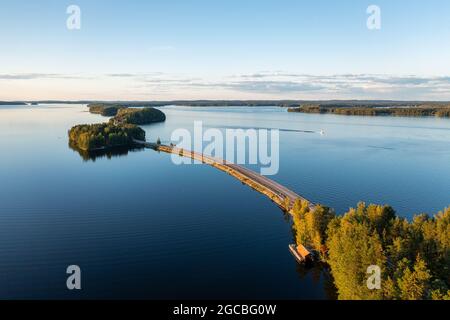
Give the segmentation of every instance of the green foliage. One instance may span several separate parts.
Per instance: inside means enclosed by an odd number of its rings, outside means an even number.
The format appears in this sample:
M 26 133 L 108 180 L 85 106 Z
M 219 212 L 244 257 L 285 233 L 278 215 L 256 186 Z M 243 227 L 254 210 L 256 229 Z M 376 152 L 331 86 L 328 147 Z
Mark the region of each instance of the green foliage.
M 431 299 L 434 300 L 445 300 L 450 301 L 450 290 L 444 291 L 446 290 L 435 289 L 437 290 L 433 290 L 431 294 Z
M 297 244 L 302 244 L 310 247 L 323 255 L 326 253 L 325 243 L 327 227 L 329 223 L 334 217 L 334 212 L 328 208 L 320 205 L 315 206 L 314 209 L 310 209 L 308 201 L 300 201 L 299 199 L 294 203 L 293 214 L 294 228 L 296 232 L 296 240 Z
M 119 109 L 123 108 L 123 107 L 119 105 L 115 105 L 95 104 L 91 104 L 88 106 L 90 112 L 96 114 L 100 114 L 103 116 L 111 117 L 116 115 Z
M 440 117 L 450 117 L 450 108 L 443 108 L 438 110 L 437 110 L 435 114 L 435 116 Z
M 137 126 L 128 124 L 116 126 L 104 123 L 103 124 L 83 125 L 79 125 L 72 128 L 69 132 L 69 139 L 71 144 L 82 150 L 89 151 L 113 147 L 124 146 L 130 146 L 134 145 L 133 139 L 140 140 L 145 140 L 145 131 L 138 127 Z
M 412 269 L 408 266 L 408 261 L 405 262 L 406 266 L 402 271 L 400 262 L 399 266 L 399 270 L 397 270 L 397 283 L 399 290 L 396 291 L 401 295 L 398 297 L 392 297 L 395 298 L 399 298 L 403 300 L 420 300 L 425 299 L 429 297 L 429 292 L 431 285 L 430 281 L 431 275 L 424 260 L 418 255 L 415 263 Z
M 334 104 L 305 104 L 298 107 L 289 109 L 288 112 L 315 113 L 323 114 L 328 113 L 342 115 L 376 116 L 409 116 L 414 117 L 425 116 L 450 117 L 450 107 L 447 105 L 437 106 L 421 105 L 407 106 L 387 107 L 376 104 L 370 105 Z
M 158 109 L 150 108 L 140 108 L 142 109 L 134 108 L 122 108 L 124 109 L 119 109 L 117 115 L 111 120 L 115 123 L 126 123 L 130 124 L 141 125 L 148 124 L 156 122 L 162 122 L 166 120 L 165 114 Z
M 381 237 L 376 231 L 378 222 L 384 211 L 382 208 L 374 206 L 366 208 L 364 204 L 359 204 L 356 210 L 352 209 L 342 217 L 336 217 L 329 226 L 327 232 L 328 262 L 338 290 L 338 295 L 339 299 L 379 299 L 383 298 L 382 293 L 378 290 L 369 290 L 366 283 L 367 277 L 367 268 L 372 265 L 376 265 L 380 267 L 383 272 L 387 260 L 383 250 Z M 380 215 L 372 216 L 376 211 Z M 377 222 L 373 224 L 371 219 Z
M 105 116 L 114 116 L 108 123 L 89 125 L 79 125 L 72 128 L 69 132 L 69 146 L 82 154 L 83 158 L 90 158 L 92 153 L 96 153 L 103 152 L 107 149 L 114 148 L 114 152 L 122 149 L 129 149 L 135 147 L 135 140 L 145 141 L 145 131 L 137 126 L 139 124 L 144 124 L 156 122 L 165 121 L 166 118 L 164 113 L 154 108 L 128 108 L 131 106 L 140 106 L 134 103 L 126 104 L 97 103 L 88 105 L 90 112 L 104 115 Z
M 114 124 L 130 124 L 141 125 L 148 124 L 156 122 L 162 122 L 166 120 L 165 114 L 161 111 L 152 107 L 132 108 L 134 106 L 141 106 L 138 104 L 118 104 L 98 103 L 93 104 L 89 104 L 88 106 L 91 113 L 99 114 L 110 117 L 115 117 L 110 121 Z
M 27 103 L 20 101 L 21 102 L 17 101 L 0 101 L 0 105 L 27 105 Z
M 294 206 L 293 224 L 296 234 L 296 242 L 311 246 L 317 250 L 321 249 L 323 260 L 329 264 L 338 294 L 339 299 L 406 299 L 410 300 L 425 299 L 450 299 L 450 207 L 433 217 L 422 214 L 414 217 L 412 221 L 397 217 L 394 210 L 390 206 L 368 205 L 362 203 L 342 216 L 335 216 L 328 209 L 318 206 L 312 211 L 306 202 L 297 201 Z M 378 265 L 382 272 L 382 290 L 368 290 L 367 285 L 367 266 Z

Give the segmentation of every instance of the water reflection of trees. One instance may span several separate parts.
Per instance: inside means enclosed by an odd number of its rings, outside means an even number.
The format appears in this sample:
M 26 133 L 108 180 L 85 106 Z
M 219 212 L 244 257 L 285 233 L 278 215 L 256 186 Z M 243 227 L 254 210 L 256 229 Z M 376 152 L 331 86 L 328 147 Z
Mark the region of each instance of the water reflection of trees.
M 302 264 L 296 263 L 296 272 L 300 280 L 304 280 L 309 276 L 315 286 L 321 286 L 324 291 L 326 299 L 337 300 L 337 288 L 335 287 L 333 278 L 330 272 L 330 268 L 327 264 L 320 262 L 316 262 L 312 264 Z M 292 229 L 293 240 L 296 238 L 295 231 L 296 230 Z M 290 214 L 284 218 L 292 221 Z
M 321 263 L 316 263 L 310 266 L 296 263 L 296 271 L 299 278 L 303 281 L 308 277 L 311 279 L 315 286 L 320 286 L 324 289 L 326 299 L 335 300 L 337 299 L 337 290 L 334 284 L 332 276 L 328 267 Z
M 78 153 L 83 160 L 87 162 L 90 161 L 96 162 L 95 161 L 100 158 L 104 158 L 111 159 L 117 157 L 122 157 L 127 156 L 129 152 L 137 152 L 142 151 L 146 148 L 140 147 L 119 147 L 112 149 L 97 150 L 93 151 L 88 151 L 82 150 L 76 147 L 73 143 L 69 142 L 69 148 Z

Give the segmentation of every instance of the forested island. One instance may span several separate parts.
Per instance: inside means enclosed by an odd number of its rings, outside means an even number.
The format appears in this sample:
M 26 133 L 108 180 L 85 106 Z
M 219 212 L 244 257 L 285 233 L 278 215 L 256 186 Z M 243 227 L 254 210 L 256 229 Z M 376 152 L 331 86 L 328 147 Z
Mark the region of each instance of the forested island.
M 110 101 L 80 100 L 76 101 L 54 100 L 40 100 L 35 102 L 42 104 L 86 104 L 89 106 L 115 106 L 132 108 L 135 107 L 161 107 L 170 105 L 200 107 L 207 107 L 220 106 L 225 107 L 250 106 L 254 107 L 267 106 L 272 106 L 296 108 L 305 105 L 312 105 L 350 107 L 350 108 L 367 106 L 372 107 L 417 107 L 421 106 L 436 107 L 450 107 L 450 101 L 422 101 L 382 100 L 171 100 L 149 101 Z
M 90 112 L 102 114 L 110 114 L 115 113 L 114 117 L 110 119 L 108 123 L 96 124 L 87 124 L 74 126 L 69 131 L 69 143 L 71 147 L 86 151 L 95 151 L 114 148 L 132 148 L 136 145 L 135 140 L 145 141 L 145 131 L 136 125 L 148 124 L 158 122 L 162 122 L 166 120 L 165 114 L 159 110 L 152 108 L 128 108 L 121 106 L 90 106 Z
M 296 112 L 307 113 L 352 115 L 375 116 L 391 115 L 392 116 L 425 116 L 450 117 L 450 101 L 411 101 L 389 100 L 177 100 L 155 101 L 101 101 L 85 100 L 75 101 L 53 100 L 32 101 L 36 104 L 87 104 L 91 112 L 110 117 L 115 116 L 119 109 L 128 108 L 162 107 L 171 105 L 180 106 L 203 107 L 236 107 L 240 106 L 255 107 L 274 106 L 288 108 L 288 112 Z M 16 102 L 0 102 L 0 105 L 4 104 L 11 105 L 26 105 L 26 102 L 18 101 Z
M 145 140 L 145 131 L 136 125 L 129 124 L 115 125 L 111 123 L 104 123 L 100 124 L 92 124 L 78 125 L 71 128 L 69 132 L 69 138 L 71 145 L 85 151 L 93 151 L 107 148 L 122 147 L 131 147 L 135 145 L 134 140 Z
M 324 114 L 352 115 L 365 116 L 400 116 L 407 117 L 405 116 L 414 117 L 428 116 L 443 117 L 450 117 L 450 105 L 431 105 L 425 104 L 415 105 L 397 106 L 374 104 L 359 104 L 355 105 L 342 103 L 343 104 L 306 104 L 299 107 L 291 108 L 288 109 L 289 112 L 298 112 L 303 113 Z
M 13 101 L 0 101 L 0 105 L 28 105 L 25 102 Z
M 165 114 L 161 111 L 157 109 L 153 108 L 147 108 L 140 109 L 134 108 L 123 108 L 119 109 L 116 115 L 113 119 L 114 123 L 125 123 L 139 125 L 144 125 L 159 122 L 165 122 L 166 118 Z
M 116 123 L 127 123 L 131 124 L 142 125 L 149 124 L 157 122 L 164 122 L 166 118 L 165 114 L 161 111 L 152 107 L 136 105 L 124 104 L 90 104 L 88 106 L 90 112 L 96 114 L 100 114 L 104 116 L 113 117 L 112 121 Z M 138 109 L 137 106 L 141 106 Z
M 103 116 L 110 117 L 115 116 L 120 108 L 122 108 L 122 106 L 118 105 L 113 105 L 95 104 L 90 104 L 89 106 L 88 104 L 89 112 L 95 114 L 99 114 Z
M 432 217 L 425 214 L 415 216 L 411 223 L 406 219 L 398 217 L 391 206 L 367 205 L 361 202 L 356 209 L 351 209 L 343 215 L 337 215 L 330 209 L 320 205 L 311 210 L 307 202 L 298 200 L 295 205 L 293 216 L 293 227 L 297 244 L 307 245 L 314 250 L 329 267 L 340 299 L 380 299 L 419 300 L 423 299 L 450 300 L 450 207 Z M 367 286 L 367 267 L 375 264 L 381 268 L 381 290 L 370 290 Z

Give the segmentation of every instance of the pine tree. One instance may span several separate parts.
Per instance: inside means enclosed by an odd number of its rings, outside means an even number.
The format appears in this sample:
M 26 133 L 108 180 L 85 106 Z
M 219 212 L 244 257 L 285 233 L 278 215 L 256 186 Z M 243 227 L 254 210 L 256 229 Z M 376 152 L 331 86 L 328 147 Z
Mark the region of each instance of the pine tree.
M 428 298 L 429 291 L 430 287 L 430 283 L 431 275 L 424 260 L 418 255 L 412 271 L 409 267 L 406 267 L 401 278 L 399 278 L 398 282 L 398 286 L 400 290 L 400 295 L 401 299 L 406 300 L 419 300 Z

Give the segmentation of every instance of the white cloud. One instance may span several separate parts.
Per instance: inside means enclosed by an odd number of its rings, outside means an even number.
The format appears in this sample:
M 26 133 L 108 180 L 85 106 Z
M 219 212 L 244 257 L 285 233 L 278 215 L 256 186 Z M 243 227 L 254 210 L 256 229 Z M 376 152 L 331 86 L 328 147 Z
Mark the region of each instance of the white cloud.
M 2 88 L 6 85 L 14 87 L 10 90 L 0 90 L 0 99 L 7 99 L 1 94 L 7 91 L 9 99 L 30 99 L 22 95 L 35 87 L 59 88 L 61 92 L 71 91 L 72 96 L 67 99 L 108 99 L 123 99 L 143 98 L 168 100 L 177 99 L 356 99 L 429 100 L 450 100 L 450 76 L 431 77 L 411 75 L 353 74 L 315 75 L 278 71 L 271 72 L 265 71 L 249 74 L 233 75 L 205 78 L 156 72 L 136 73 L 113 73 L 98 75 L 57 74 L 45 73 L 0 74 L 0 84 Z M 95 96 L 83 96 L 87 91 L 80 88 L 89 88 L 89 92 Z M 40 99 L 49 99 L 54 98 L 43 93 Z M 16 81 L 20 82 L 20 86 L 12 86 Z M 13 95 L 15 87 L 17 92 Z M 75 97 L 78 90 L 79 94 Z

